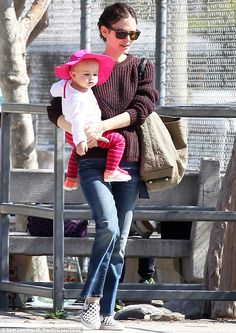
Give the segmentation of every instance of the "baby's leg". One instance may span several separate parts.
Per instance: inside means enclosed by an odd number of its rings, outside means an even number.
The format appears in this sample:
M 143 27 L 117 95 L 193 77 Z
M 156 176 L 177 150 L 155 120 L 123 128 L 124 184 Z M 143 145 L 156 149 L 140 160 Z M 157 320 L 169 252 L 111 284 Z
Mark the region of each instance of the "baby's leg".
M 109 141 L 109 143 L 101 142 L 103 141 L 98 141 L 98 143 L 99 147 L 103 148 L 107 148 L 108 150 L 106 165 L 106 169 L 104 175 L 104 180 L 108 182 L 115 181 L 127 181 L 131 179 L 131 177 L 126 170 L 123 169 L 119 167 L 120 162 L 124 152 L 125 146 L 125 141 L 124 137 L 120 134 L 116 132 L 109 132 L 102 135 L 107 138 Z

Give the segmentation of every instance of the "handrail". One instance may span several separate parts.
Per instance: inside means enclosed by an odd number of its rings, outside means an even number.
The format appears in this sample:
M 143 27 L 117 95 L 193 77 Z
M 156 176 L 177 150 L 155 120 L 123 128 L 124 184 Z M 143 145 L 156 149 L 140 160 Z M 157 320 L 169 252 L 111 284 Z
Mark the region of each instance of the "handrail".
M 199 105 L 189 105 L 167 106 L 157 106 L 156 110 L 159 114 L 164 115 L 176 116 L 187 117 L 199 117 L 222 118 L 236 118 L 236 104 L 212 105 L 203 105 L 205 104 Z M 27 104 L 21 103 L 23 104 L 13 103 L 2 103 L 2 112 L 16 114 L 20 113 L 37 114 L 47 114 L 47 104 Z
M 4 144 L 2 148 L 2 164 L 6 170 L 2 170 L 1 175 L 1 196 L 0 209 L 1 213 L 0 236 L 2 240 L 0 258 L 4 259 L 0 264 L 0 272 L 1 276 L 0 287 L 0 308 L 4 308 L 8 302 L 6 291 L 10 291 L 14 290 L 20 292 L 23 290 L 26 294 L 32 294 L 32 286 L 18 285 L 8 281 L 8 275 L 9 263 L 7 258 L 9 257 L 9 220 L 6 215 L 14 211 L 19 213 L 23 213 L 22 207 L 9 202 L 9 183 L 10 165 L 9 160 L 10 144 L 10 124 L 8 114 L 14 114 L 25 113 L 46 115 L 46 105 L 8 103 L 4 103 L 2 109 L 2 116 L 6 117 L 5 128 L 2 129 L 2 136 L 4 139 Z M 47 293 L 51 294 L 53 298 L 53 305 L 55 311 L 63 308 L 63 300 L 66 294 L 71 295 L 72 291 L 67 289 L 65 294 L 63 275 L 63 268 L 64 248 L 59 248 L 59 244 L 63 244 L 63 232 L 62 230 L 63 216 L 71 217 L 77 210 L 63 210 L 64 204 L 64 200 L 63 195 L 59 195 L 59 187 L 62 186 L 62 180 L 64 175 L 63 160 L 61 152 L 64 148 L 62 137 L 64 133 L 55 127 L 55 136 L 56 140 L 55 149 L 55 161 L 54 165 L 56 174 L 54 183 L 55 189 L 54 193 L 57 197 L 55 210 L 43 207 L 41 213 L 38 210 L 40 206 L 34 209 L 28 207 L 31 212 L 37 212 L 38 216 L 47 216 L 54 217 L 54 224 L 56 232 L 53 236 L 54 259 L 54 280 L 52 290 L 36 287 L 34 293 L 41 295 Z M 174 207 L 168 210 L 157 210 L 147 209 L 138 211 L 138 217 L 155 219 L 158 211 L 160 219 L 181 221 L 182 220 L 190 220 L 217 221 L 225 220 L 236 221 L 236 212 L 230 212 L 214 211 L 210 209 L 187 209 Z M 157 110 L 159 114 L 187 117 L 201 117 L 232 118 L 236 118 L 236 105 L 211 106 L 202 105 L 182 106 L 158 106 Z M 163 292 L 163 296 L 176 297 L 176 299 L 195 299 L 202 300 L 206 299 L 223 300 L 235 300 L 235 292 L 225 291 L 181 291 L 177 291 Z M 144 289 L 135 294 L 142 298 L 142 294 L 153 296 L 153 291 L 148 292 Z M 83 206 L 79 213 L 84 212 L 85 215 L 89 212 Z M 162 295 L 160 290 L 156 291 L 156 295 Z M 4 191 L 8 193 L 3 193 L 3 186 Z M 61 158 L 57 159 L 58 155 Z

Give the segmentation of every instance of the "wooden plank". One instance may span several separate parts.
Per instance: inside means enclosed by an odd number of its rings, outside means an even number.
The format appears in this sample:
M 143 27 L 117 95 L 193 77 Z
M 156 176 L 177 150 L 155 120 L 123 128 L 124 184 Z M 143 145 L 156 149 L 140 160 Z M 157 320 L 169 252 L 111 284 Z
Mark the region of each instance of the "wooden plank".
M 149 285 L 144 284 L 140 284 L 141 286 L 131 288 L 128 284 L 124 284 L 123 287 L 121 283 L 118 290 L 117 297 L 125 301 L 133 301 L 138 302 L 151 301 L 155 299 L 168 300 L 205 300 L 236 301 L 236 291 L 216 291 L 198 290 L 199 286 L 195 287 L 191 290 L 190 288 L 185 288 L 184 285 L 182 290 L 180 286 L 175 289 L 169 290 L 169 287 L 165 288 L 164 283 L 161 287 L 157 284 Z M 3 291 L 7 291 L 26 294 L 31 295 L 35 295 L 47 297 L 52 297 L 53 292 L 52 285 L 45 287 L 38 283 L 33 284 L 27 283 L 12 282 L 5 281 L 0 283 L 0 289 Z M 76 286 L 76 288 L 69 288 L 75 283 L 71 282 L 66 287 L 64 291 L 64 299 L 79 299 L 82 288 L 82 284 Z M 132 289 L 135 292 L 131 292 Z
M 144 207 L 136 206 L 134 212 L 134 219 L 137 220 L 169 221 L 175 221 L 176 223 L 180 223 L 186 221 L 201 221 L 203 222 L 208 221 L 212 223 L 216 221 L 229 221 L 236 222 L 236 211 L 215 211 L 214 208 L 202 208 L 194 206 L 183 206 L 180 208 L 176 206 L 166 206 L 164 207 L 160 206 L 156 206 Z M 46 217 L 53 218 L 52 212 L 53 213 L 52 209 L 41 209 L 40 206 L 36 207 L 32 207 L 32 205 L 16 204 L 0 204 L 0 209 L 1 213 L 6 214 L 31 215 L 41 217 Z M 80 205 L 73 209 L 64 209 L 64 219 L 85 219 L 90 220 L 92 219 L 92 215 L 91 211 L 88 206 L 84 205 Z
M 226 105 L 200 105 L 172 106 L 163 106 L 157 107 L 157 111 L 160 115 L 164 115 L 177 116 L 191 118 L 191 117 L 198 118 L 207 118 L 205 117 L 214 118 L 235 118 L 236 114 L 235 110 L 236 104 L 232 102 L 231 106 L 230 104 Z
M 47 112 L 46 107 L 48 106 L 45 104 L 31 104 L 7 103 L 3 103 L 2 106 L 2 112 L 6 112 L 15 114 L 20 113 L 41 114 L 46 114 Z
M 33 170 L 13 169 L 11 173 L 10 188 L 10 201 L 20 203 L 24 202 L 43 203 L 51 203 L 53 199 L 54 174 L 53 170 Z M 196 205 L 198 196 L 198 174 L 191 173 L 193 174 L 186 174 L 181 183 L 177 186 L 171 189 L 165 191 L 150 193 L 150 199 L 138 199 L 136 204 L 145 205 L 181 205 Z M 86 202 L 84 196 L 80 187 L 75 191 L 65 191 L 65 203 L 82 203 Z
M 191 244 L 191 240 L 166 240 L 157 238 L 143 239 L 136 237 L 132 237 L 128 239 L 126 250 L 126 257 L 152 257 L 175 258 L 179 258 L 187 256 L 190 254 Z M 18 235 L 10 234 L 9 241 L 10 245 L 9 250 L 11 254 L 40 255 L 53 255 L 53 237 L 37 237 L 29 236 L 24 234 Z M 65 256 L 90 256 L 92 246 L 94 238 L 93 237 L 77 238 L 65 237 Z

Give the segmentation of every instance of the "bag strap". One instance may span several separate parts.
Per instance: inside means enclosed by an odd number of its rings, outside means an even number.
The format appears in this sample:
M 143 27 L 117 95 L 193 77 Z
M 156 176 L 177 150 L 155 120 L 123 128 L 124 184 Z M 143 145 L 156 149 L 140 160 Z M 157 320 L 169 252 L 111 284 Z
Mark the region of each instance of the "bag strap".
M 145 67 L 148 59 L 146 58 L 141 58 L 141 59 L 138 66 L 138 78 L 140 82 L 142 79 L 143 79 Z
M 150 199 L 150 195 L 149 194 L 145 183 L 144 180 L 140 179 L 139 186 L 139 198 L 144 199 Z M 144 76 L 144 72 L 146 64 L 148 59 L 146 58 L 141 58 L 138 67 L 138 80 L 141 82 Z M 137 133 L 139 130 L 140 129 L 137 129 Z

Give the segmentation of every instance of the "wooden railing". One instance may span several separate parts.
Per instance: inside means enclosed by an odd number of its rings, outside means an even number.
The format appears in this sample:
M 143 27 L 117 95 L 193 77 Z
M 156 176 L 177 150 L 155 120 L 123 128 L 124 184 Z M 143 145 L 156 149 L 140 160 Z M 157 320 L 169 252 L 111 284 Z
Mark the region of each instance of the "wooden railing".
M 26 104 L 3 104 L 2 121 L 3 119 L 2 138 L 0 209 L 1 214 L 0 229 L 1 246 L 0 257 L 0 309 L 8 308 L 8 293 L 11 292 L 42 296 L 52 298 L 54 310 L 59 310 L 63 308 L 63 302 L 65 298 L 74 298 L 78 296 L 82 286 L 78 284 L 64 284 L 64 255 L 83 256 L 89 256 L 93 238 L 89 237 L 80 239 L 64 239 L 63 228 L 64 219 L 72 218 L 91 219 L 91 213 L 80 191 L 64 196 L 63 188 L 64 170 L 64 136 L 62 131 L 55 127 L 54 173 L 41 170 L 10 170 L 10 118 L 18 113 L 46 114 L 46 106 Z M 183 221 L 195 221 L 210 222 L 226 220 L 231 221 L 236 221 L 236 212 L 229 212 L 215 211 L 214 205 L 205 207 L 198 205 L 200 187 L 199 182 L 200 174 L 186 174 L 183 180 L 176 188 L 159 193 L 152 193 L 149 201 L 138 200 L 134 219 L 146 219 L 161 221 L 175 221 L 179 223 Z M 119 289 L 119 297 L 144 300 L 157 299 L 185 299 L 208 300 L 236 300 L 236 292 L 230 291 L 226 292 L 199 290 L 199 285 L 157 285 L 150 286 L 134 284 L 135 285 L 123 285 Z M 54 270 L 53 283 L 49 284 L 19 283 L 9 281 L 9 253 L 15 254 L 36 255 L 54 255 Z M 192 240 L 166 240 L 154 237 L 149 240 L 129 237 L 126 254 L 131 257 L 144 256 L 188 258 L 192 256 L 193 248 Z M 53 218 L 54 233 L 52 238 L 41 238 L 39 242 L 37 237 L 32 237 L 25 234 L 9 234 L 9 218 L 9 214 L 25 215 Z M 235 117 L 235 107 L 207 107 L 203 106 L 179 107 L 161 107 L 157 110 L 160 114 L 189 117 Z M 26 178 L 32 185 L 32 189 L 25 188 Z M 35 202 L 48 204 L 34 206 Z

